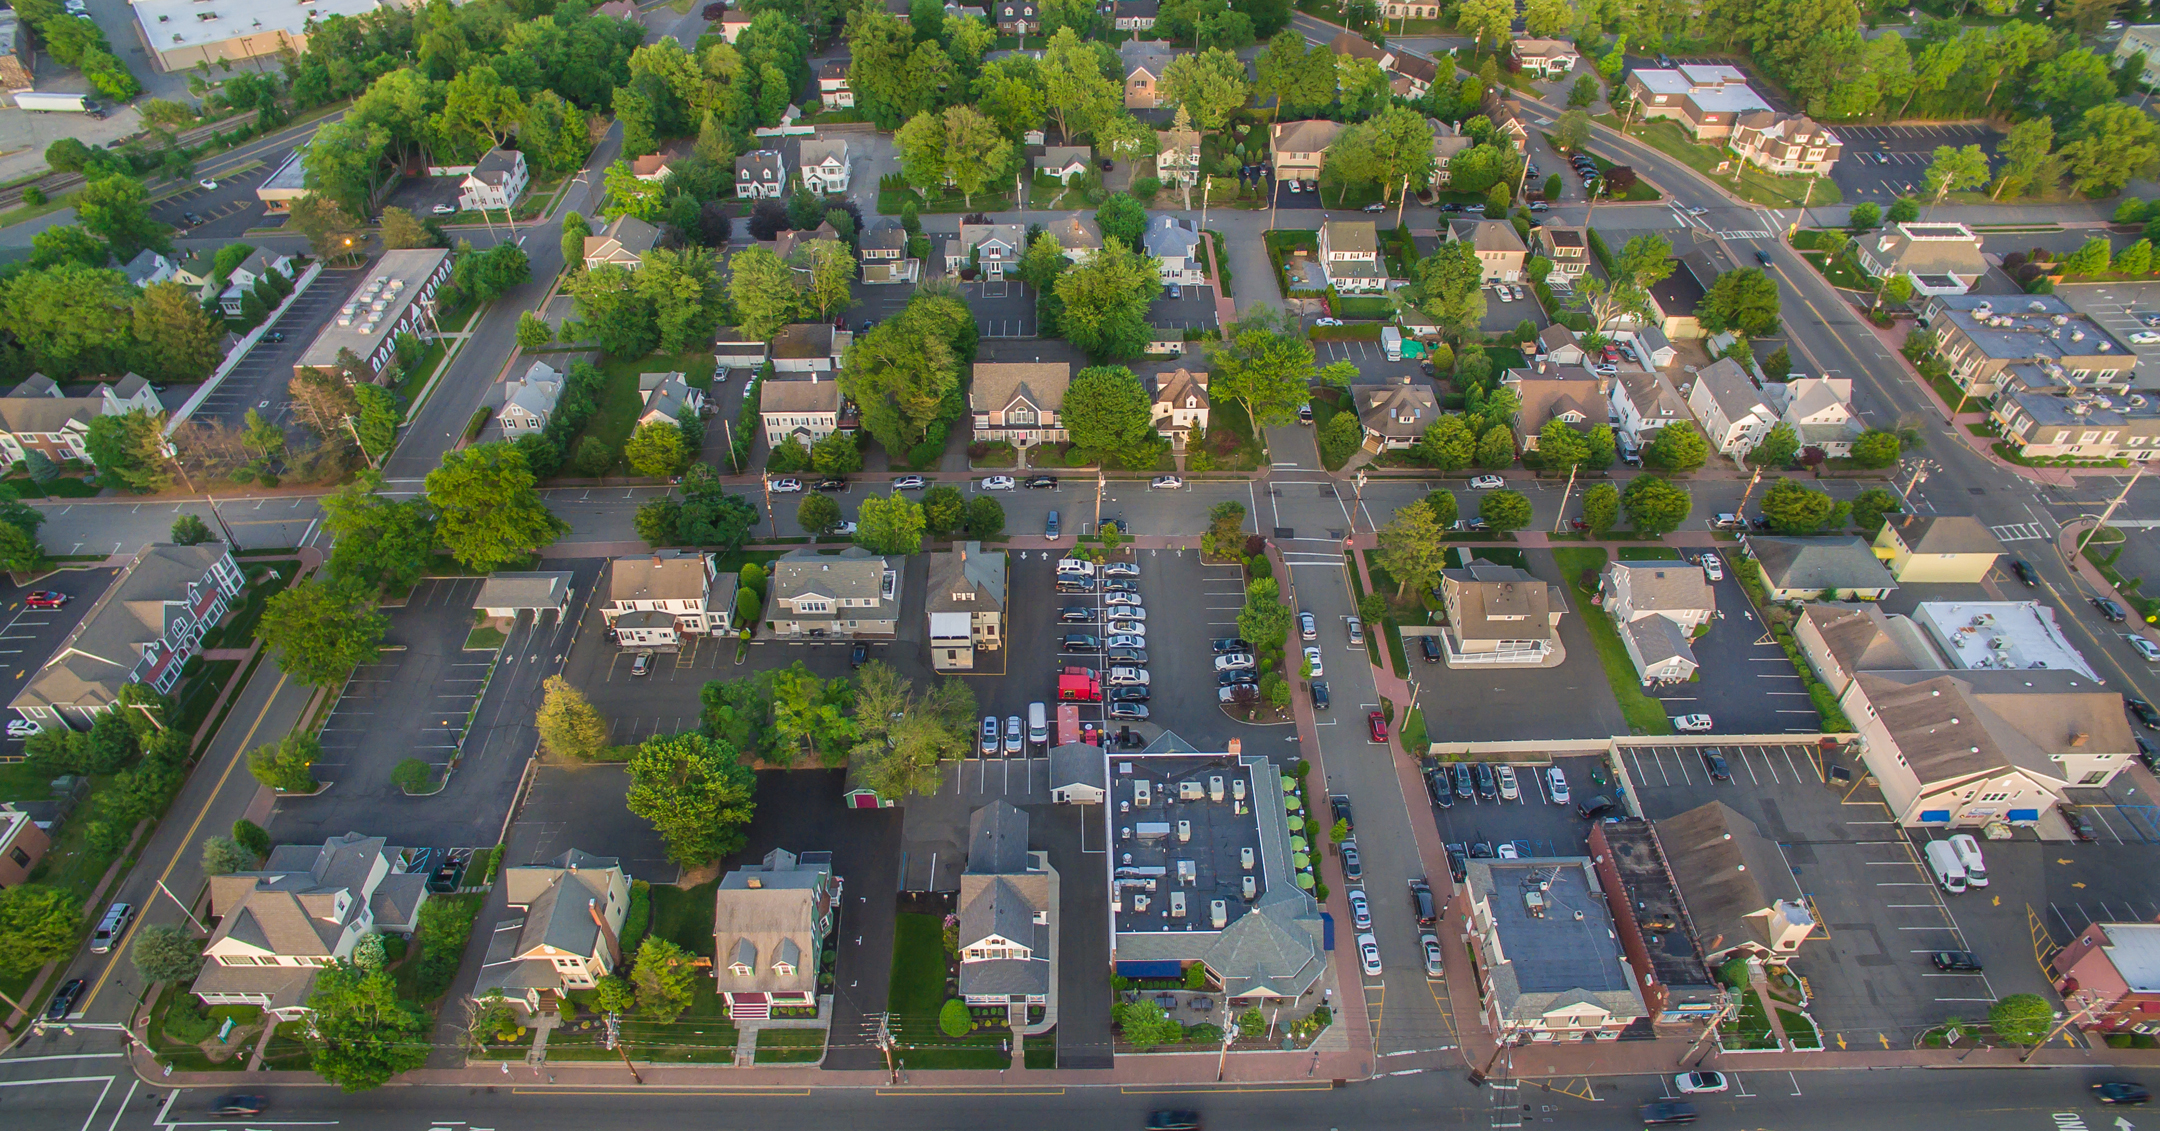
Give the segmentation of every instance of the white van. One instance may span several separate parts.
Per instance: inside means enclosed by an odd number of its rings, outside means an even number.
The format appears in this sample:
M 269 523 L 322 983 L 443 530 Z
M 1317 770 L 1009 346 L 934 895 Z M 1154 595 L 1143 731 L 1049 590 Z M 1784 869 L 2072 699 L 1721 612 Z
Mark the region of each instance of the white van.
M 1928 841 L 1924 851 L 1925 858 L 1936 880 L 1945 891 L 1954 894 L 1966 892 L 1968 883 L 1966 871 L 1955 850 L 1947 841 Z
M 1028 730 L 1027 734 L 1029 742 L 1038 746 L 1046 745 L 1049 738 L 1045 704 L 1041 702 L 1033 702 L 1029 704 L 1028 717 Z
M 1967 884 L 1975 888 L 1988 886 L 1988 879 L 1981 850 L 1975 837 L 1965 832 L 1947 838 L 1947 842 L 1952 848 L 1965 871 Z
M 1061 575 L 1071 575 L 1093 577 L 1096 571 L 1094 563 L 1086 559 L 1070 558 L 1064 558 L 1057 561 L 1056 572 Z

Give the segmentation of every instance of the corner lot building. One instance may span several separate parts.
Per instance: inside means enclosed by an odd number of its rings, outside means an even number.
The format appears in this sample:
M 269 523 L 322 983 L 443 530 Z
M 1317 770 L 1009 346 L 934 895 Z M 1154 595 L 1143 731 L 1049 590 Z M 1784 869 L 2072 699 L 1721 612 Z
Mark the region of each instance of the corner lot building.
M 1470 911 L 1465 927 L 1476 966 L 1477 990 L 1489 1024 L 1507 1040 L 1616 1040 L 1627 1026 L 1650 1016 L 1635 973 L 1624 960 L 1602 887 L 1587 857 L 1567 857 L 1508 861 L 1472 859 L 1467 866 L 1466 886 Z

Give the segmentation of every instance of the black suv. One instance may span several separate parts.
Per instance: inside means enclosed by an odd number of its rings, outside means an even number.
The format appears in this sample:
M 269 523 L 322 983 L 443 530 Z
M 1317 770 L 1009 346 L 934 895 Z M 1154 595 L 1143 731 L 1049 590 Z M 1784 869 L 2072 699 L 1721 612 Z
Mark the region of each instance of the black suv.
M 2012 559 L 2010 564 L 2012 571 L 2022 583 L 2029 587 L 2037 587 L 2038 580 L 2036 572 L 2028 563 L 2021 559 Z
M 1219 655 L 1238 652 L 1253 652 L 1251 645 L 1243 639 L 1235 638 L 1218 638 L 1213 641 L 1213 653 Z
M 79 978 L 68 981 L 59 988 L 51 999 L 45 1012 L 46 1021 L 59 1021 L 64 1019 L 71 1013 L 86 987 L 86 980 Z
M 1096 652 L 1102 650 L 1102 642 L 1098 637 L 1086 634 L 1066 634 L 1062 639 L 1063 650 L 1070 652 Z
M 1442 652 L 1436 636 L 1428 634 L 1420 637 L 1420 646 L 1423 658 L 1427 662 L 1439 662 L 1442 658 Z
M 2095 607 L 2109 622 L 2122 622 L 2126 620 L 2126 613 L 2122 606 L 2110 598 L 2095 596 L 2090 599 Z
M 1931 959 L 1935 968 L 1942 971 L 1959 972 L 1981 972 L 1982 966 L 1976 955 L 1971 952 L 1960 951 L 1933 952 Z
M 1578 812 L 1580 816 L 1586 819 L 1599 817 L 1615 808 L 1615 803 L 1608 796 L 1598 795 L 1578 805 Z
M 2160 713 L 2149 703 L 2141 699 L 2125 696 L 2124 701 L 2127 711 L 2148 729 L 2160 729 Z
M 1327 682 L 1319 680 L 1314 680 L 1309 684 L 1313 707 L 1315 711 L 1324 711 L 1330 708 L 1330 695 Z
M 1486 800 L 1497 800 L 1497 791 L 1496 778 L 1492 768 L 1488 763 L 1479 762 L 1474 764 L 1472 771 L 1476 781 L 1477 793 Z
M 1453 774 L 1456 794 L 1461 799 L 1467 800 L 1472 798 L 1475 792 L 1471 770 L 1469 764 L 1457 762 L 1454 767 Z

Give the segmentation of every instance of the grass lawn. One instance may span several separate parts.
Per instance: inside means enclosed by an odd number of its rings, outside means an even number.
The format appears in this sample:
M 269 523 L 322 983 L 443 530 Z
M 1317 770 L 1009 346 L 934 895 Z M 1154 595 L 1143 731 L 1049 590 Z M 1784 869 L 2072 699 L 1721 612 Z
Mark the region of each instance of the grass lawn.
M 920 191 L 910 187 L 891 187 L 881 184 L 878 194 L 877 212 L 881 215 L 897 216 L 903 212 L 905 203 L 914 200 L 919 214 L 1009 211 L 1014 208 L 1013 195 L 1009 188 L 1000 190 L 987 187 L 965 199 L 957 189 L 947 188 L 934 198 L 926 199 Z
M 1586 613 L 1581 619 L 1588 629 L 1609 682 L 1632 732 L 1639 735 L 1670 735 L 1673 731 L 1661 703 L 1643 693 L 1639 678 L 1611 619 L 1600 611 Z M 1595 575 L 1605 565 L 1606 555 L 1604 549 L 1585 547 L 1568 547 L 1553 549 L 1555 559 L 1576 599 L 1576 607 L 1586 610 L 1595 608 L 1588 602 L 1595 589 L 1584 590 L 1579 583 L 1586 572 Z
M 946 963 L 942 937 L 942 920 L 934 915 L 903 913 L 896 916 L 894 952 L 888 999 L 895 1033 L 901 1045 L 899 1056 L 905 1067 L 920 1069 L 1008 1068 L 1011 1057 L 1000 1050 L 1003 1030 L 977 1030 L 958 1040 L 946 1037 L 938 1027 L 937 1014 L 946 997 Z
M 1374 564 L 1372 551 L 1364 551 L 1367 568 L 1374 590 L 1388 601 L 1390 615 L 1382 621 L 1382 628 L 1394 674 L 1407 679 L 1408 661 L 1397 617 L 1410 607 L 1409 603 L 1418 599 L 1408 595 L 1399 600 L 1396 595 L 1398 584 L 1387 571 Z
M 1617 560 L 1625 562 L 1640 561 L 1678 560 L 1682 557 L 1677 550 L 1662 546 L 1626 546 L 1619 548 Z
M 436 340 L 429 342 L 419 361 L 407 372 L 402 375 L 396 388 L 402 404 L 410 407 L 419 393 L 426 385 L 429 378 L 440 364 L 446 351 L 443 342 Z
M 1779 1047 L 1775 1034 L 1771 1030 L 1759 996 L 1751 990 L 1743 989 L 1741 1007 L 1733 1022 L 1725 1031 L 1720 1043 L 1728 1049 L 1773 1049 Z
M 217 1007 L 206 1010 L 182 987 L 168 983 L 153 1006 L 150 1027 L 150 1042 L 158 1062 L 180 1071 L 239 1071 L 245 1069 L 254 1034 L 226 1043 L 219 1051 L 231 1050 L 231 1054 L 215 1060 L 200 1045 L 215 1038 L 225 1019 L 231 1017 L 237 1028 L 260 1023 L 261 1011 L 256 1007 Z
M 1528 369 L 1529 363 L 1521 351 L 1513 347 L 1501 346 L 1488 346 L 1483 348 L 1488 358 L 1492 363 L 1494 374 L 1505 374 L 1508 369 Z
M 822 1058 L 827 1031 L 823 1029 L 760 1029 L 757 1034 L 756 1064 L 815 1063 Z
M 667 939 L 693 954 L 703 954 L 712 946 L 712 921 L 714 901 L 718 878 L 689 889 L 666 885 L 653 885 L 650 890 L 652 910 L 648 936 Z
M 696 994 L 690 1009 L 674 1022 L 626 1020 L 621 1024 L 622 1039 L 633 1059 L 664 1063 L 732 1063 L 739 1032 L 725 1016 L 725 1006 L 712 979 L 700 977 L 695 982 Z M 710 941 L 709 913 L 706 939 Z
M 1812 1023 L 1804 1014 L 1792 1009 L 1778 1008 L 1779 1020 L 1786 1035 L 1796 1048 L 1804 1049 L 1820 1047 L 1822 1039 Z
M 1212 469 L 1216 471 L 1248 471 L 1259 467 L 1265 455 L 1255 437 L 1251 421 L 1243 405 L 1225 397 L 1216 403 L 1206 435 L 1213 459 Z
M 1804 199 L 1811 207 L 1840 203 L 1841 195 L 1831 178 L 1817 178 L 1810 193 L 1808 177 L 1773 175 L 1748 165 L 1735 185 L 1730 170 L 1722 174 L 1715 172 L 1720 163 L 1735 161 L 1723 146 L 1701 144 L 1691 139 L 1675 121 L 1668 119 L 1636 120 L 1625 132 L 1708 176 L 1722 178 L 1723 186 L 1749 202 L 1774 207 L 1798 207 Z M 1616 129 L 1622 124 L 1613 114 L 1598 115 L 1598 121 Z
M 97 496 L 101 489 L 84 479 L 63 476 L 41 485 L 32 480 L 26 474 L 8 478 L 6 482 L 19 498 L 29 499 L 40 498 L 88 498 Z
M 1394 306 L 1388 299 L 1376 296 L 1344 296 L 1334 300 L 1333 304 L 1339 317 L 1351 319 L 1388 319 L 1393 316 Z
M 1025 1069 L 1053 1069 L 1057 1067 L 1056 1043 L 1054 1027 L 1051 1031 L 1028 1038 L 1023 1051 Z
M 506 639 L 505 634 L 491 625 L 480 625 L 472 629 L 463 646 L 465 650 L 492 650 L 499 649 Z
M 1622 193 L 1616 197 L 1608 193 L 1605 198 L 1624 202 L 1648 202 L 1662 199 L 1662 195 L 1654 188 L 1638 179 Z M 1607 174 L 1611 168 L 1620 163 L 1610 161 L 1595 154 L 1590 154 L 1600 174 Z
M 1833 262 L 1829 259 L 1828 250 L 1837 233 L 1811 230 L 1794 233 L 1790 241 L 1809 263 L 1834 286 L 1855 290 L 1870 291 L 1874 290 L 1874 280 L 1859 267 L 1852 254 L 1850 247 Z
M 639 376 L 648 373 L 683 372 L 690 386 L 709 390 L 717 361 L 711 353 L 687 353 L 680 355 L 656 354 L 638 358 L 606 358 L 598 366 L 606 378 L 597 409 L 579 437 L 597 437 L 617 454 L 616 470 L 622 468 L 621 451 L 643 411 L 643 402 L 639 387 Z M 568 449 L 574 453 L 578 444 L 574 441 Z

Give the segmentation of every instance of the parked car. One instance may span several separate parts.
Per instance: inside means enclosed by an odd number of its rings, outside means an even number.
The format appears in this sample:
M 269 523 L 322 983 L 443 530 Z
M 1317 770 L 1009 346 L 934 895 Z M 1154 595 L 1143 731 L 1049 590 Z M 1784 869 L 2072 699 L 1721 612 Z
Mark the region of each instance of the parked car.
M 652 668 L 652 652 L 640 652 L 633 659 L 631 667 L 631 676 L 636 677 L 648 676 Z
M 1362 970 L 1366 975 L 1376 977 L 1382 973 L 1382 966 L 1376 939 L 1370 932 L 1356 935 Z
M 2083 807 L 2063 802 L 2058 808 L 2073 834 L 2075 839 L 2082 842 L 2093 842 L 2098 840 L 2097 828 Z
M 1235 652 L 1249 652 L 1253 649 L 1248 642 L 1240 638 L 1217 638 L 1212 642 L 1213 651 L 1218 655 Z
M 1102 641 L 1096 636 L 1085 634 L 1065 634 L 1062 640 L 1063 651 L 1074 652 L 1093 652 L 1102 650 Z
M 1682 1094 L 1713 1093 L 1726 1091 L 1730 1083 L 1722 1073 L 1714 1071 L 1695 1071 L 1678 1074 L 1674 1081 L 1676 1090 Z
M 1092 578 L 1070 575 L 1066 575 L 1056 578 L 1055 591 L 1061 594 L 1093 593 L 1097 587 L 1095 582 Z
M 1438 663 L 1442 658 L 1442 650 L 1437 637 L 1431 634 L 1427 634 L 1419 637 L 1422 658 L 1429 663 Z
M 1144 637 L 1146 633 L 1146 626 L 1141 621 L 1120 619 L 1109 622 L 1107 628 L 1112 634 L 1139 637 Z M 1143 611 L 1134 609 L 1118 610 L 1118 615 L 1123 616 L 1127 614 Z
M 455 205 L 444 203 L 439 203 L 431 207 L 432 214 L 439 216 L 450 215 L 454 214 L 459 210 Z
M 2126 710 L 2148 729 L 2160 730 L 2160 713 L 2149 703 L 2141 699 L 2127 696 L 2124 699 Z
M 93 933 L 91 951 L 95 954 L 104 954 L 111 950 L 135 916 L 134 906 L 124 902 L 116 902 L 110 906 Z
M 1432 804 L 1442 808 L 1451 808 L 1455 802 L 1446 770 L 1441 767 L 1432 767 L 1425 771 L 1423 776 Z
M 274 344 L 283 343 L 286 339 L 284 332 L 274 330 L 265 333 L 262 337 L 261 341 Z
M 36 724 L 26 719 L 17 718 L 8 720 L 6 733 L 9 738 L 27 738 L 39 733 L 40 729 Z
M 1579 815 L 1585 819 L 1601 817 L 1615 807 L 1615 803 L 1608 796 L 1598 795 L 1577 806 Z
M 1220 671 L 1225 671 L 1237 669 L 1247 669 L 1255 667 L 1256 663 L 1255 657 L 1248 653 L 1229 653 L 1216 656 L 1214 662 L 1215 670 Z
M 1348 902 L 1351 909 L 1353 926 L 1357 931 L 1368 931 L 1372 929 L 1372 921 L 1369 901 L 1364 891 L 1352 888 L 1348 893 Z
M 1105 577 L 1132 578 L 1138 578 L 1141 574 L 1140 567 L 1136 562 L 1126 561 L 1115 561 L 1107 563 L 1101 567 L 1101 571 Z
M 2132 633 L 2125 633 L 2124 637 L 2139 654 L 2144 659 L 2149 662 L 2160 663 L 2160 645 L 2156 645 L 2149 639 L 2140 634 Z
M 1234 669 L 1217 673 L 1219 687 L 1227 687 L 1237 684 L 1243 683 L 1258 684 L 1258 674 L 1255 669 Z
M 1149 712 L 1147 707 L 1138 703 L 1121 701 L 1114 701 L 1109 704 L 1106 712 L 1109 718 L 1134 721 L 1146 721 L 1149 717 Z
M 1316 678 L 1325 675 L 1322 649 L 1317 646 L 1308 646 L 1303 651 L 1304 660 L 1311 665 L 1311 678 Z
M 1931 960 L 1936 969 L 1941 971 L 1974 973 L 1983 971 L 1982 965 L 1974 953 L 1963 951 L 1938 951 L 1931 954 Z
M 1138 593 L 1126 591 L 1106 591 L 1103 596 L 1104 604 L 1111 606 L 1141 607 L 1142 599 Z
M 1456 794 L 1459 799 L 1468 800 L 1474 797 L 1475 789 L 1472 774 L 1468 763 L 1457 762 L 1452 769 Z
M 2129 337 L 2130 343 L 2138 345 L 2147 345 L 2160 344 L 2160 331 L 2145 330 L 2131 333 Z
M 985 716 L 982 721 L 980 733 L 980 752 L 986 756 L 996 754 L 999 748 L 999 730 L 998 721 L 995 716 Z
M 1354 646 L 1361 646 L 1365 643 L 1364 632 L 1361 620 L 1356 617 L 1346 618 L 1346 624 L 1349 643 Z
M 1497 780 L 1490 763 L 1478 762 L 1472 765 L 1473 775 L 1475 779 L 1479 796 L 1486 800 L 1497 800 Z
M 1709 732 L 1713 728 L 1712 716 L 1699 713 L 1675 717 L 1671 720 L 1676 730 L 1688 733 Z
M 1568 783 L 1563 769 L 1556 765 L 1547 768 L 1546 773 L 1547 789 L 1554 804 L 1567 805 L 1570 799 Z
M 1028 478 L 1025 485 L 1028 489 L 1055 489 L 1059 481 L 1056 476 L 1040 475 Z
M 921 489 L 926 485 L 923 477 L 919 475 L 905 475 L 892 482 L 892 490 L 910 490 Z
M 1442 952 L 1436 936 L 1429 932 L 1420 932 L 1419 941 L 1426 973 L 1431 978 L 1443 977 Z
M 792 477 L 783 477 L 772 481 L 769 489 L 771 493 L 778 494 L 795 493 L 803 490 L 803 486 L 800 480 Z
M 1181 478 L 1174 476 L 1158 476 L 1151 480 L 1150 489 L 1172 490 L 1181 489 L 1184 485 Z
M 1388 725 L 1384 714 L 1379 711 L 1373 711 L 1368 714 L 1368 729 L 1372 741 L 1376 743 L 1384 743 L 1388 741 Z
M 1703 570 L 1708 580 L 1714 582 L 1724 580 L 1724 572 L 1721 559 L 1714 553 L 1705 552 L 1697 561 Z
M 1141 703 L 1148 702 L 1151 697 L 1151 688 L 1143 686 L 1130 685 L 1109 688 L 1105 698 L 1112 702 L 1130 702 Z
M 1327 683 L 1322 680 L 1313 680 L 1308 685 L 1314 709 L 1318 711 L 1328 710 L 1330 706 L 1330 695 Z
M 2110 622 L 2125 622 L 2127 614 L 2122 606 L 2110 598 L 2095 596 L 2090 599 L 2095 608 Z
M 1062 609 L 1059 615 L 1060 623 L 1091 623 L 1097 620 L 1097 610 L 1091 606 L 1069 606 Z
M 1678 1101 L 1660 1101 L 1642 1104 L 1638 1113 L 1644 1125 L 1658 1125 L 1692 1123 L 1698 1118 L 1697 1110 L 1690 1104 Z
M 1017 714 L 1006 718 L 1003 743 L 1003 753 L 1008 756 L 1020 754 L 1024 748 L 1022 720 Z
M 1470 486 L 1474 489 L 1482 490 L 1499 489 L 1504 488 L 1505 482 L 1500 476 L 1487 474 L 1474 477 L 1470 480 Z
M 1016 483 L 1015 479 L 1010 476 L 998 475 L 985 478 L 981 484 L 981 489 L 987 491 L 1009 491 L 1015 489 Z
M 850 666 L 854 669 L 859 669 L 867 662 L 868 656 L 866 643 L 856 642 L 850 650 Z
M 1107 650 L 1107 658 L 1110 663 L 1132 665 L 1145 665 L 1148 661 L 1148 655 L 1141 643 L 1136 642 L 1139 638 L 1119 637 L 1112 637 Z
M 2020 581 L 2029 587 L 2035 587 L 2038 583 L 2037 573 L 2024 559 L 2012 559 L 2010 563 L 2011 570 Z
M 1309 612 L 1300 612 L 1298 616 L 1301 638 L 1305 640 L 1312 640 L 1317 639 L 1317 624 L 1313 615 Z
M 1508 765 L 1500 765 L 1496 771 L 1497 784 L 1501 800 L 1518 800 L 1520 792 L 1516 774 L 1513 767 Z
M 33 590 L 25 596 L 24 603 L 26 608 L 43 609 L 56 609 L 62 607 L 71 599 L 70 595 L 56 591 L 46 590 Z
M 1716 748 L 1702 750 L 1701 756 L 1712 781 L 1730 781 L 1731 777 L 1729 765 Z
M 45 1018 L 49 1021 L 59 1021 L 64 1019 L 71 1013 L 86 987 L 86 981 L 80 977 L 66 982 L 54 993 L 45 1011 Z
M 1147 669 L 1133 666 L 1112 666 L 1109 672 L 1107 683 L 1113 686 L 1151 686 L 1150 674 Z

